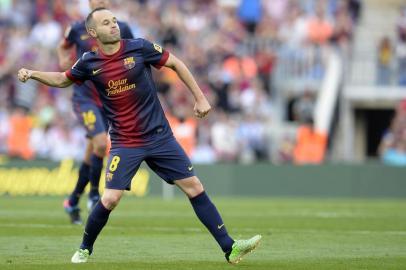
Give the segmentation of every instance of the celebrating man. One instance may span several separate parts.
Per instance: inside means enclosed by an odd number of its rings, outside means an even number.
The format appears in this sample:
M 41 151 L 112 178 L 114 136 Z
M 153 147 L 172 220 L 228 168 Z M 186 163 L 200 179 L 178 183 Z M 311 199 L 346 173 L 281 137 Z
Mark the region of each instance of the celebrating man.
M 104 7 L 91 11 L 86 20 L 86 26 L 89 34 L 97 40 L 99 50 L 92 52 L 86 52 L 66 73 L 52 72 L 44 72 L 21 69 L 17 75 L 22 82 L 33 79 L 54 87 L 67 87 L 74 82 L 80 84 L 88 80 L 92 81 L 100 96 L 110 127 L 110 134 L 112 145 L 106 171 L 106 188 L 102 197 L 90 214 L 86 225 L 81 246 L 72 258 L 72 263 L 85 263 L 92 252 L 94 243 L 98 235 L 107 222 L 110 213 L 120 201 L 124 191 L 130 189 L 132 179 L 139 167 L 141 162 L 145 160 L 149 167 L 168 183 L 177 185 L 188 197 L 197 216 L 210 232 L 222 249 L 229 263 L 238 263 L 243 256 L 257 247 L 262 236 L 257 235 L 247 240 L 233 240 L 229 235 L 218 211 L 205 192 L 201 183 L 194 173 L 193 167 L 188 157 L 174 138 L 159 101 L 151 74 L 151 66 L 158 68 L 165 66 L 173 69 L 190 90 L 196 101 L 194 108 L 195 115 L 201 119 L 209 113 L 211 107 L 192 75 L 184 63 L 158 45 L 143 39 L 122 40 L 115 15 Z

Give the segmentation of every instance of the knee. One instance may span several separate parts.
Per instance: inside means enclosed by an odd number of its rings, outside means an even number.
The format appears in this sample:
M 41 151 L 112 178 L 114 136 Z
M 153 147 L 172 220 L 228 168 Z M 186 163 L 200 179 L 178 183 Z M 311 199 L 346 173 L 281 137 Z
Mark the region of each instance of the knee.
M 94 147 L 94 152 L 97 156 L 102 157 L 104 157 L 106 153 L 107 147 L 107 140 L 106 140 L 98 139 L 100 140 L 95 140 L 93 144 L 94 144 L 93 149 Z
M 101 200 L 104 207 L 110 210 L 113 210 L 118 204 L 121 198 L 121 194 L 103 194 L 102 198 Z
M 184 190 L 184 191 L 189 198 L 191 198 L 195 197 L 200 194 L 204 191 L 204 188 L 202 184 L 198 178 L 196 177 L 194 177 L 193 181 L 190 182 Z
M 96 155 L 100 157 L 104 157 L 106 155 L 107 145 L 105 144 L 100 144 L 102 145 L 97 145 L 95 148 L 94 153 L 95 151 Z
M 193 192 L 197 195 L 198 195 L 204 191 L 204 188 L 202 184 L 198 179 L 194 184 L 193 187 Z

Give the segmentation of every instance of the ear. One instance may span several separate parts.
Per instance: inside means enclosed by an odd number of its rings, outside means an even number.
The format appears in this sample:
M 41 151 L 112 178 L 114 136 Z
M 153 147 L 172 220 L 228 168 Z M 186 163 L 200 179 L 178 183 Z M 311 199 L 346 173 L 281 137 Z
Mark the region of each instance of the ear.
M 94 38 L 97 38 L 97 34 L 95 30 L 96 29 L 91 28 L 90 27 L 87 31 L 90 36 Z

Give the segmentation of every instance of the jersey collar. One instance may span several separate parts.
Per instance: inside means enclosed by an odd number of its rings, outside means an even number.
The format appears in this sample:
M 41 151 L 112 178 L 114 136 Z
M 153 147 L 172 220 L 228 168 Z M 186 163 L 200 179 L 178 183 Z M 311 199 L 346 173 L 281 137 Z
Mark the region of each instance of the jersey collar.
M 120 41 L 120 47 L 118 51 L 113 54 L 109 55 L 107 55 L 103 52 L 101 48 L 98 49 L 98 53 L 104 58 L 114 58 L 121 54 L 124 48 L 124 41 L 122 38 Z

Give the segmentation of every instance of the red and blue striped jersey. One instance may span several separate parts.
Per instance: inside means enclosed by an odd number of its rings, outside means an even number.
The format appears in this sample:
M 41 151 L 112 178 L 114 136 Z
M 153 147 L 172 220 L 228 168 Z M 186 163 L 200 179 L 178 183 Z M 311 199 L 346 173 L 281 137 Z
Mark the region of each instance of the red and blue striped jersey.
M 96 40 L 88 35 L 84 21 L 75 23 L 66 30 L 65 34 L 65 38 L 63 48 L 69 48 L 75 45 L 76 54 L 76 58 L 80 57 L 84 53 L 88 51 L 93 51 L 97 50 L 97 45 Z M 73 88 L 73 94 L 72 98 L 74 102 L 93 102 L 100 106 L 101 104 L 99 97 L 95 88 L 90 81 L 79 86 L 75 85 Z M 118 21 L 122 39 L 130 39 L 134 38 L 131 31 L 129 27 L 126 23 Z
M 106 55 L 100 50 L 85 53 L 66 74 L 68 78 L 78 84 L 88 81 L 92 82 L 100 96 L 110 127 L 110 135 L 113 147 L 133 147 L 152 144 L 156 141 L 171 137 L 172 133 L 158 98 L 157 91 L 151 73 L 151 66 L 161 68 L 167 61 L 169 53 L 159 46 L 144 39 L 121 40 L 119 51 L 112 55 Z

